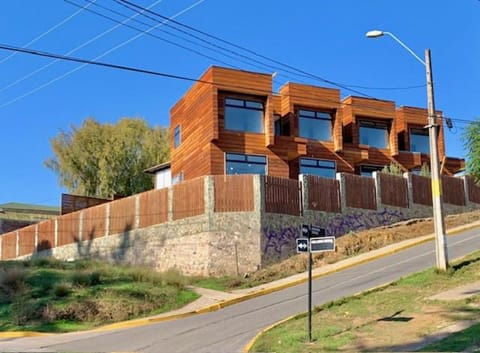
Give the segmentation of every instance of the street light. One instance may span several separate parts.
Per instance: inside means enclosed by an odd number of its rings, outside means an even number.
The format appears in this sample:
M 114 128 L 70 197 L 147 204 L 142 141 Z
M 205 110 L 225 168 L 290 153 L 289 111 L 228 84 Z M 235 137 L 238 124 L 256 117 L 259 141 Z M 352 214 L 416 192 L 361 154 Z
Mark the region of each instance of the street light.
M 438 148 L 438 140 L 437 142 L 438 130 L 437 119 L 435 111 L 432 72 L 431 66 L 430 49 L 425 49 L 425 61 L 418 56 L 404 43 L 394 35 L 389 32 L 377 30 L 373 30 L 366 33 L 366 36 L 370 38 L 377 38 L 386 35 L 390 36 L 420 62 L 425 66 L 426 70 L 427 91 L 428 113 L 428 120 L 429 138 L 430 150 L 431 172 L 432 203 L 435 235 L 436 253 L 436 261 L 437 269 L 446 271 L 448 266 L 448 256 L 443 213 L 442 191 L 441 187 L 440 176 Z

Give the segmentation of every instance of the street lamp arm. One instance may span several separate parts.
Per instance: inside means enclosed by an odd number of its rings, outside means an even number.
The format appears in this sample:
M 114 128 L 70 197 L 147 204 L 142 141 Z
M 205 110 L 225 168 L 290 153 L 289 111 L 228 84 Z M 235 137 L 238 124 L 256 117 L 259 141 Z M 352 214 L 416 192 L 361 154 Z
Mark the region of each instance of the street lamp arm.
M 383 34 L 389 35 L 392 38 L 397 42 L 405 49 L 411 54 L 420 62 L 425 66 L 427 66 L 426 65 L 425 61 L 415 54 L 416 53 L 412 50 L 404 43 L 397 37 L 392 33 L 391 32 L 383 31 Z

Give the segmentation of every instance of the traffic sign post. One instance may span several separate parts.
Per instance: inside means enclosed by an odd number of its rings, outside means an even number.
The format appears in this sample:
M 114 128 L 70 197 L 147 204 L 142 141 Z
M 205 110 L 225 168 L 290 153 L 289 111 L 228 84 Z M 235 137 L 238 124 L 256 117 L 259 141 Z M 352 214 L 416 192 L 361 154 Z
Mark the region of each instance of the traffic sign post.
M 297 248 L 297 253 L 308 252 L 308 338 L 309 342 L 312 342 L 312 270 L 313 264 L 312 253 L 328 251 L 335 251 L 336 248 L 335 243 L 335 237 L 326 237 L 326 229 L 321 227 L 303 224 L 301 230 L 303 237 L 296 240 Z
M 297 253 L 304 253 L 309 251 L 309 239 L 307 238 L 298 238 L 297 237 L 296 242 L 297 248 L 296 246 Z
M 331 251 L 335 251 L 335 237 L 322 237 L 318 238 L 311 238 L 309 243 L 310 247 L 310 252 L 316 253 L 317 252 Z

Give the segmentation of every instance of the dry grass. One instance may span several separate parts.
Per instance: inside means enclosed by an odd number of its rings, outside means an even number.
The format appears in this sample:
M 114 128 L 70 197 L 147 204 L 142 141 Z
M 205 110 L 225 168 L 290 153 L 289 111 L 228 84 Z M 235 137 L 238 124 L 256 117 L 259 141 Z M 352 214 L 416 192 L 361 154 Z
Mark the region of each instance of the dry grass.
M 337 248 L 337 252 L 329 252 L 313 255 L 314 268 L 327 264 L 331 264 L 346 258 L 373 250 L 405 240 L 415 238 L 433 233 L 434 229 L 433 222 L 431 218 L 425 219 L 416 219 L 400 222 L 393 225 L 371 229 L 359 232 L 352 232 L 338 238 L 336 242 Z M 259 284 L 268 282 L 302 272 L 307 271 L 307 260 L 305 256 L 301 255 L 295 255 L 289 259 L 252 273 L 242 282 L 242 286 L 255 286 Z M 447 216 L 445 220 L 446 229 L 450 229 L 480 220 L 480 209 L 472 212 Z

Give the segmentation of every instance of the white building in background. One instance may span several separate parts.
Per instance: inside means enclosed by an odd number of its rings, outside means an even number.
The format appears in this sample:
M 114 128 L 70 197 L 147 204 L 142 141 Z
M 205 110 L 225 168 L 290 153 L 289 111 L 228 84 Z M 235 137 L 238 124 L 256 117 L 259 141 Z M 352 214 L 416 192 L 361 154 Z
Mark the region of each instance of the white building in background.
M 166 162 L 152 167 L 145 170 L 145 172 L 154 175 L 154 183 L 155 189 L 160 189 L 171 186 L 172 184 L 170 162 Z

